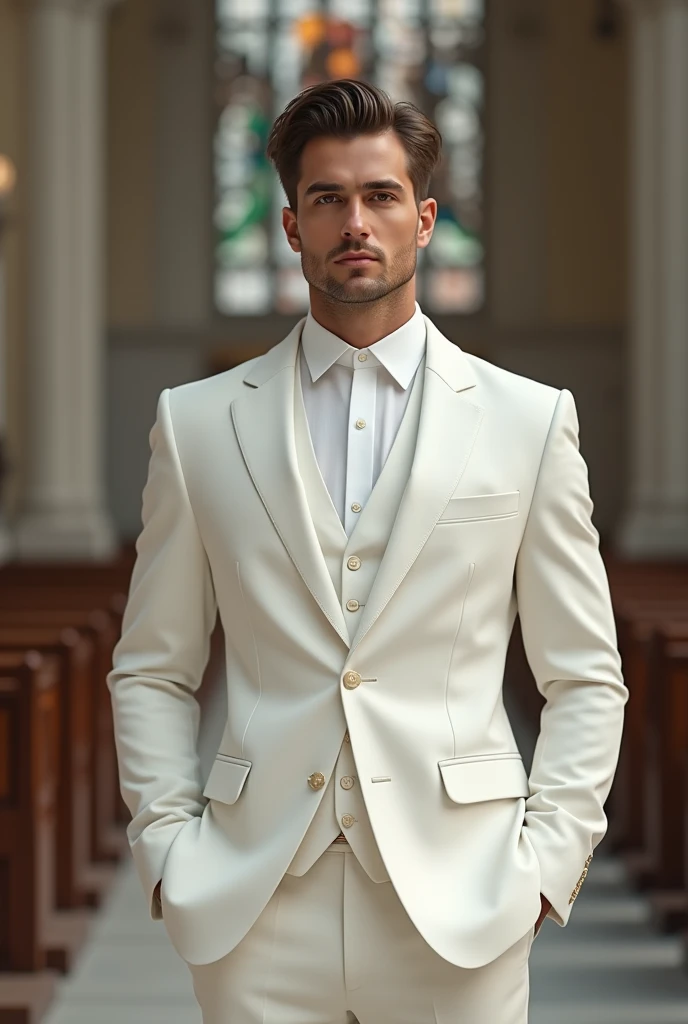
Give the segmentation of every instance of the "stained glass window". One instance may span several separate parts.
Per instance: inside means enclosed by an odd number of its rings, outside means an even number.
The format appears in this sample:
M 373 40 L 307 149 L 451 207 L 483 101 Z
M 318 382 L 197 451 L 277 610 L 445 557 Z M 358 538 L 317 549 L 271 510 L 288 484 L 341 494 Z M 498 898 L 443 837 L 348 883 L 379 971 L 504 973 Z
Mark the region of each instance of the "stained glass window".
M 418 254 L 418 298 L 428 312 L 470 314 L 484 305 L 483 148 L 485 0 L 250 0 L 216 0 L 216 74 L 217 123 L 214 141 L 215 306 L 221 314 L 304 313 L 308 307 L 308 287 L 301 273 L 299 256 L 291 251 L 281 226 L 281 209 L 287 202 L 273 167 L 264 154 L 272 121 L 301 89 L 325 80 L 352 77 L 369 81 L 388 91 L 394 100 L 411 100 L 435 121 L 444 138 L 444 156 L 429 193 L 438 201 L 438 219 L 430 246 Z

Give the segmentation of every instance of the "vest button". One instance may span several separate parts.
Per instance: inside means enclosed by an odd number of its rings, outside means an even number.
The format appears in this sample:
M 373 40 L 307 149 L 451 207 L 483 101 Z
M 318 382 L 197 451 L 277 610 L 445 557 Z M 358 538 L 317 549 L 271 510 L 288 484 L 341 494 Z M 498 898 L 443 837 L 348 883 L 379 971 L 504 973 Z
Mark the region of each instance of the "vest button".
M 362 563 L 360 557 L 353 555 L 348 558 L 347 563 L 348 569 L 355 570 L 359 569 Z
M 355 823 L 355 819 L 353 815 L 349 814 L 344 814 L 341 819 L 341 823 L 345 828 L 349 828 Z
M 354 512 L 360 512 L 362 508 L 361 504 L 357 502 L 353 502 L 351 505 L 351 510 Z
M 345 688 L 350 689 L 354 689 L 360 685 L 361 681 L 361 677 L 359 673 L 355 671 L 349 671 L 344 674 L 344 678 L 343 680 Z
M 312 790 L 318 790 L 322 788 L 325 784 L 325 779 L 324 775 L 320 772 L 316 772 L 311 774 L 308 778 L 308 783 Z
M 342 788 L 346 790 L 350 790 L 354 785 L 354 778 L 349 776 L 345 776 L 340 779 L 340 784 Z
M 360 606 L 358 601 L 355 599 L 351 599 L 346 602 L 346 607 L 348 611 L 354 612 L 358 610 Z

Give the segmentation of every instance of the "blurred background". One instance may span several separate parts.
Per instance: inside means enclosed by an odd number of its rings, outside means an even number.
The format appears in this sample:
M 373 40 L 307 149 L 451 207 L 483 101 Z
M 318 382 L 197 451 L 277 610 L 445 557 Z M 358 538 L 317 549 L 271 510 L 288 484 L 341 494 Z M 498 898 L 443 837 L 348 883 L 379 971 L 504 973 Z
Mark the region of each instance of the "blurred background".
M 501 366 L 574 393 L 631 697 L 622 761 L 609 805 L 611 829 L 564 933 L 548 922 L 533 950 L 533 1024 L 686 1024 L 688 1020 L 686 831 L 688 714 L 688 0 L 0 0 L 0 676 L 15 683 L 0 688 L 0 814 L 6 804 L 13 841 L 0 849 L 0 1024 L 64 1024 L 197 1021 L 189 984 L 161 929 L 149 923 L 123 841 L 126 813 L 119 800 L 105 674 L 121 622 L 149 457 L 148 439 L 160 390 L 225 369 L 272 347 L 308 309 L 308 291 L 279 223 L 285 196 L 263 151 L 273 119 L 301 88 L 331 78 L 362 77 L 421 107 L 442 130 L 446 152 L 432 189 L 440 214 L 431 246 L 419 254 L 418 300 L 452 342 Z M 525 758 L 531 751 L 541 708 L 516 629 L 505 681 Z M 216 641 L 202 691 L 206 762 L 222 717 L 221 642 Z M 53 694 L 52 710 L 19 700 L 18 693 Z M 43 778 L 45 805 L 39 811 L 31 798 Z M 47 751 L 38 769 L 31 759 L 32 742 Z

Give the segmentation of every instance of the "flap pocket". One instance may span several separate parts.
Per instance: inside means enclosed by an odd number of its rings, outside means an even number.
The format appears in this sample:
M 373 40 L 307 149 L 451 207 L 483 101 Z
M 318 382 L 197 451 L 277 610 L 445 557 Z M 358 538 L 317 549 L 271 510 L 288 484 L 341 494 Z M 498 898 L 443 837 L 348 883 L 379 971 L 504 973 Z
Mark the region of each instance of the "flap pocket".
M 438 522 L 498 518 L 512 516 L 518 513 L 520 491 L 502 493 L 455 497 L 450 499 Z
M 529 797 L 528 777 L 519 754 L 512 754 L 471 758 L 455 758 L 443 760 L 438 763 L 447 794 L 456 803 L 465 804 L 504 798 Z
M 218 754 L 211 769 L 203 792 L 204 796 L 228 804 L 232 804 L 236 802 L 242 790 L 252 765 L 250 761 L 228 755 Z

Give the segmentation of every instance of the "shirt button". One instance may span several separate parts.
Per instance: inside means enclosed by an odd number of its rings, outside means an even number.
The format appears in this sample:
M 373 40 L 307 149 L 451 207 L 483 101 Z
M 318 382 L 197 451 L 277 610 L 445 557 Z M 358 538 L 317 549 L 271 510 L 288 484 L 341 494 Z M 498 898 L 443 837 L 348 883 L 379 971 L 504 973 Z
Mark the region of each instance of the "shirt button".
M 351 599 L 346 602 L 346 607 L 348 611 L 354 612 L 358 610 L 360 606 L 358 601 L 355 599 Z
M 363 352 L 362 352 L 358 354 L 358 359 L 361 363 L 362 362 L 366 361 L 368 357 L 367 353 Z
M 348 730 L 347 730 L 344 737 L 345 742 L 350 743 L 350 736 Z
M 349 776 L 345 776 L 340 779 L 340 784 L 342 788 L 346 790 L 350 790 L 354 785 L 354 778 Z
M 364 419 L 360 418 L 356 420 L 355 425 L 357 429 L 362 429 L 366 426 L 366 422 Z
M 361 564 L 361 559 L 357 556 L 353 555 L 348 558 L 347 563 L 348 568 L 352 570 L 356 570 L 360 568 Z
M 341 819 L 341 823 L 344 828 L 349 828 L 355 823 L 355 819 L 353 815 L 349 814 L 344 814 Z
M 361 504 L 357 502 L 353 502 L 351 505 L 351 510 L 354 512 L 360 512 L 362 508 Z

